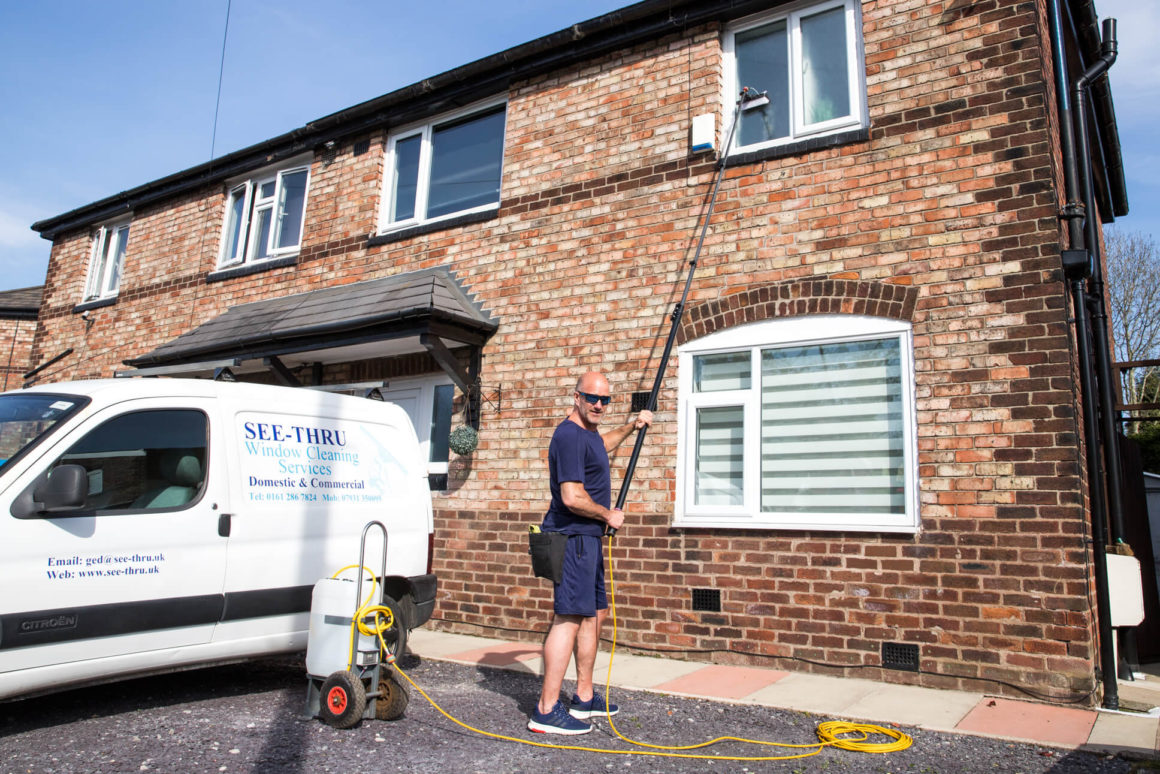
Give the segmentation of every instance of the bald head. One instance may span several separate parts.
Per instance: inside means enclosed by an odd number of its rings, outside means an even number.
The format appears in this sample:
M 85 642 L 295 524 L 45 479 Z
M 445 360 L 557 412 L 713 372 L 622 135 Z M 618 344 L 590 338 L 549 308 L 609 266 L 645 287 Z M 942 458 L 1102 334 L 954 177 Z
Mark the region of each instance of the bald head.
M 610 393 L 610 386 L 606 377 L 601 373 L 593 371 L 582 375 L 575 386 L 573 408 L 570 418 L 587 429 L 595 431 L 606 411 Z
M 575 391 L 593 394 L 608 395 L 610 388 L 609 383 L 604 375 L 596 371 L 590 371 L 581 376 L 576 385 Z

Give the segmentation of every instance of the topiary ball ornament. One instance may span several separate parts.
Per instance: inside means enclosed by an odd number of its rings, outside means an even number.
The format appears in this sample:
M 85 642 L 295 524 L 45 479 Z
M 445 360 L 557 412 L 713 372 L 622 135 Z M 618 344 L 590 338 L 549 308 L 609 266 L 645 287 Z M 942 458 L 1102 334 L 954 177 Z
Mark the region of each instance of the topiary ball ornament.
M 479 437 L 478 432 L 470 426 L 466 425 L 462 425 L 452 430 L 449 436 L 449 448 L 457 454 L 463 456 L 471 453 L 478 447 Z

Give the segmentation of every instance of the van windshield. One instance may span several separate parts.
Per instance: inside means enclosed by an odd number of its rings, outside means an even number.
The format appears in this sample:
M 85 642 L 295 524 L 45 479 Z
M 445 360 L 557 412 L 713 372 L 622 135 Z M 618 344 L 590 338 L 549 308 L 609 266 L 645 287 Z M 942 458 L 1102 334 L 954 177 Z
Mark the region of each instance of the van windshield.
M 14 459 L 35 445 L 46 436 L 63 420 L 88 402 L 88 398 L 78 396 L 40 393 L 10 393 L 0 395 L 0 476 Z

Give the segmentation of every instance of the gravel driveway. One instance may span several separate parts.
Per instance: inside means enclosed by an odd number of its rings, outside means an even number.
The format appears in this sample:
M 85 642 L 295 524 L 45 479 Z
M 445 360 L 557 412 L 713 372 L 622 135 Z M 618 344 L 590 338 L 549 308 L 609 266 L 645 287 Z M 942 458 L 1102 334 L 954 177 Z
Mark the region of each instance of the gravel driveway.
M 902 728 L 914 737 L 914 746 L 902 752 L 879 755 L 827 749 L 815 757 L 788 761 L 737 762 L 606 755 L 588 752 L 540 749 L 486 738 L 467 732 L 442 717 L 414 691 L 405 718 L 392 722 L 366 721 L 344 732 L 301 717 L 305 693 L 304 668 L 299 660 L 282 659 L 187 672 L 72 691 L 0 706 L 0 770 L 5 774 L 127 772 L 240 772 L 290 774 L 298 772 L 436 772 L 440 774 L 526 772 L 843 772 L 915 772 L 937 774 L 968 772 L 1112 774 L 1155 770 L 1152 764 L 982 738 Z M 816 717 L 802 713 L 732 705 L 616 689 L 613 699 L 622 706 L 616 727 L 627 736 L 659 744 L 685 744 L 725 735 L 804 743 L 814 742 Z M 449 711 L 469 724 L 519 738 L 622 750 L 627 746 L 610 734 L 606 719 L 598 719 L 595 732 L 576 738 L 548 737 L 527 732 L 523 725 L 538 691 L 538 679 L 528 674 L 410 659 L 405 664 L 413 678 Z M 726 743 L 710 749 L 716 755 L 780 755 L 793 751 Z

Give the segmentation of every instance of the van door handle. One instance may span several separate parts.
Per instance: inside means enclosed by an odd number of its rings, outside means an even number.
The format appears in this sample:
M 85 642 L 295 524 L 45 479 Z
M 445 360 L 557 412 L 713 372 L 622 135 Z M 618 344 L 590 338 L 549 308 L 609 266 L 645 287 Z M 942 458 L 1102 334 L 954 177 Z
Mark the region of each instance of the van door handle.
M 231 515 L 223 513 L 219 515 L 218 526 L 218 535 L 224 538 L 230 536 L 231 528 Z

